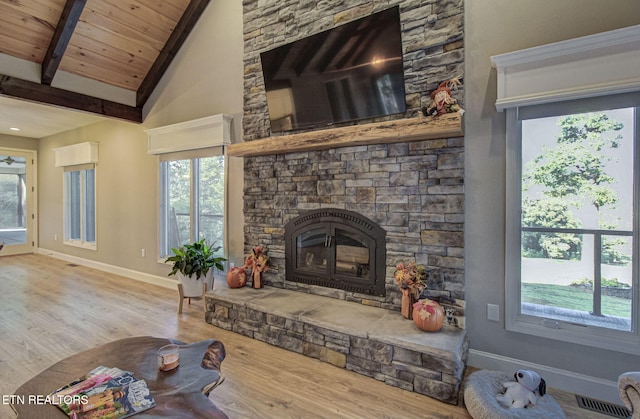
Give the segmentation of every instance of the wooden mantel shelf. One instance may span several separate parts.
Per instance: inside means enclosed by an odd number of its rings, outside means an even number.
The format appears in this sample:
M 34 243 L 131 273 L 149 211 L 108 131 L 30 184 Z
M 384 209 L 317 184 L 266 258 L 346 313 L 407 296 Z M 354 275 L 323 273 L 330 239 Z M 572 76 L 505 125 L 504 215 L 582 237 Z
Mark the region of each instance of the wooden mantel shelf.
M 236 144 L 230 144 L 227 151 L 229 156 L 245 157 L 318 150 L 361 145 L 404 142 L 457 137 L 463 136 L 463 114 L 457 112 L 434 117 L 421 117 L 350 126 L 317 131 L 270 137 Z

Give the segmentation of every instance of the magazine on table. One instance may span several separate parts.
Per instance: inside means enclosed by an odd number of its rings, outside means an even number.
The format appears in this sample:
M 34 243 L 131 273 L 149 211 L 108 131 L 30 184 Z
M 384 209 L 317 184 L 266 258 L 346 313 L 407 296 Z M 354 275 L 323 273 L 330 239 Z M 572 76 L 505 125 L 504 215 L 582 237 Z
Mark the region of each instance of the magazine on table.
M 115 368 L 101 366 L 94 369 L 82 377 L 56 390 L 49 395 L 54 404 L 66 413 L 71 419 L 110 419 L 125 418 L 155 406 L 155 402 L 145 381 L 135 377 L 132 373 Z

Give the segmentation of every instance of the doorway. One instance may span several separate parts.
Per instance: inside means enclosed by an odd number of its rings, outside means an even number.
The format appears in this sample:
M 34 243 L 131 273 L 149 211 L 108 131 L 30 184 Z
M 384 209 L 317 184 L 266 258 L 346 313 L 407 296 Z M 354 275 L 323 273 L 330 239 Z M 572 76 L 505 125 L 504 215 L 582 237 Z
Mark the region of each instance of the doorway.
M 0 148 L 0 244 L 5 243 L 1 255 L 8 255 L 28 253 L 33 253 L 36 247 L 36 195 L 35 191 L 36 167 L 36 151 L 5 148 Z

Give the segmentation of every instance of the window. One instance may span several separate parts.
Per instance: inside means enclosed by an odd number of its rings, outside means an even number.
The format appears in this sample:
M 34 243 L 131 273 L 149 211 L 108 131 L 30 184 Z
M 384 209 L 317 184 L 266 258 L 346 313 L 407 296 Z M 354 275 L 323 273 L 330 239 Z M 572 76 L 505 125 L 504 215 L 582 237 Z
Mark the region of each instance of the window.
M 627 352 L 637 352 L 638 334 L 638 238 L 640 213 L 638 189 L 640 185 L 638 115 L 640 95 L 636 93 L 529 106 L 509 110 L 507 114 L 507 263 L 507 329 Z
M 163 154 L 160 158 L 160 257 L 164 258 L 172 253 L 171 249 L 204 238 L 208 243 L 224 247 L 225 169 L 225 160 L 220 147 L 210 149 L 187 152 Z M 224 249 L 220 248 L 220 255 L 224 255 Z
M 96 219 L 95 166 L 91 164 L 79 166 L 65 166 L 64 177 L 64 242 L 67 244 L 94 249 L 96 248 Z

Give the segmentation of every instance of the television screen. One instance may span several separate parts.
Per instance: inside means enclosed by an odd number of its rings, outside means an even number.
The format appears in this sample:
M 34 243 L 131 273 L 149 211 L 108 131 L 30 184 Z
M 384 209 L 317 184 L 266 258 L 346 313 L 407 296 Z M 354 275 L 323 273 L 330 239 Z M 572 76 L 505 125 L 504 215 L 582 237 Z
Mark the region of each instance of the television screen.
M 406 112 L 399 7 L 394 7 L 262 53 L 261 59 L 272 133 L 330 125 L 338 123 Z

